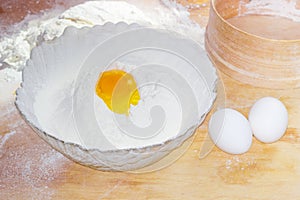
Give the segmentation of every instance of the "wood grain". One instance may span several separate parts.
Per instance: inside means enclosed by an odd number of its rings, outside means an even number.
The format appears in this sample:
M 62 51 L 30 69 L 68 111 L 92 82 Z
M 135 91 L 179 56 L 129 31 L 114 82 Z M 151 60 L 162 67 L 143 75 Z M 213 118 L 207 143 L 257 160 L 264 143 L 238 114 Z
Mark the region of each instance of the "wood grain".
M 186 153 L 178 160 L 170 166 L 159 171 L 141 174 L 114 172 L 103 172 L 90 169 L 74 163 L 63 157 L 56 158 L 60 164 L 48 162 L 43 167 L 41 160 L 46 159 L 44 155 L 53 155 L 52 149 L 33 132 L 23 121 L 13 105 L 13 95 L 9 102 L 0 106 L 0 114 L 1 118 L 0 125 L 0 143 L 4 136 L 15 130 L 15 135 L 11 136 L 4 146 L 0 147 L 0 199 L 84 199 L 88 200 L 111 199 L 202 199 L 225 200 L 238 199 L 249 200 L 260 199 L 264 200 L 275 199 L 300 199 L 300 143 L 299 126 L 300 94 L 299 89 L 281 90 L 273 90 L 254 87 L 240 83 L 221 73 L 220 75 L 224 85 L 223 89 L 226 96 L 226 101 L 219 105 L 237 109 L 246 115 L 254 101 L 261 97 L 270 95 L 281 99 L 287 106 L 290 118 L 288 131 L 279 142 L 266 145 L 255 140 L 249 152 L 243 155 L 235 156 L 224 153 L 215 147 L 205 159 L 199 159 L 200 149 L 207 137 L 207 121 L 198 129 L 194 141 Z M 207 13 L 207 7 L 201 7 L 199 13 Z M 28 173 L 28 165 L 32 172 Z M 199 18 L 199 16 L 193 15 L 193 17 Z

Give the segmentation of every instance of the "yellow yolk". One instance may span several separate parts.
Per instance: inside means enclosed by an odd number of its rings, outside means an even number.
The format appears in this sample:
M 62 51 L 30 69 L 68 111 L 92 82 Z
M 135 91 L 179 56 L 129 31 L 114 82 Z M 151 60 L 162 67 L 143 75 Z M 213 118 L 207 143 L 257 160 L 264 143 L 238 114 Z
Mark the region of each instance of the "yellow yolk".
M 120 114 L 124 114 L 128 115 L 130 107 L 130 105 L 137 105 L 140 99 L 140 96 L 137 87 L 136 81 L 132 75 L 121 70 L 108 70 L 110 71 L 105 71 L 100 74 L 95 90 L 97 95 L 103 100 L 110 110 L 116 113 Z

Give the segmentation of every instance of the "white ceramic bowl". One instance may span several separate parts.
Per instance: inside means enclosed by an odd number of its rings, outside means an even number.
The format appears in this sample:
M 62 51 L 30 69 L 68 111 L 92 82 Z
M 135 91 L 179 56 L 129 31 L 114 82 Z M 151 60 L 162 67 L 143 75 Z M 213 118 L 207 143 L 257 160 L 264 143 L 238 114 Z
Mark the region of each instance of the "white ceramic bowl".
M 216 71 L 209 60 L 205 52 L 197 43 L 178 34 L 169 32 L 165 30 L 157 30 L 149 28 L 144 28 L 136 24 L 129 25 L 124 23 L 113 24 L 108 23 L 102 26 L 79 29 L 72 27 L 67 28 L 62 36 L 51 41 L 42 43 L 32 50 L 31 58 L 24 69 L 22 86 L 17 91 L 16 105 L 24 118 L 36 132 L 42 138 L 54 148 L 76 162 L 100 170 L 122 171 L 139 169 L 149 165 L 159 160 L 178 147 L 193 134 L 196 129 L 202 122 L 211 108 L 216 96 L 216 82 L 217 78 Z M 147 145 L 137 148 L 113 148 L 105 147 L 107 140 L 94 140 L 88 137 L 94 137 L 96 133 L 89 129 L 88 125 L 84 126 L 84 120 L 90 120 L 90 116 L 84 116 L 89 108 L 87 101 L 92 99 L 95 81 L 103 68 L 95 68 L 95 65 L 102 66 L 108 65 L 111 61 L 108 56 L 115 58 L 123 53 L 133 49 L 142 49 L 137 47 L 145 49 L 161 49 L 178 57 L 164 57 L 163 53 L 140 55 L 140 57 L 126 57 L 129 63 L 137 66 L 149 61 L 158 62 L 169 67 L 175 66 L 177 71 L 191 88 L 192 94 L 187 94 L 183 86 L 178 85 L 182 105 L 182 127 L 175 136 L 151 145 Z M 73 100 L 66 100 L 61 110 L 54 113 L 57 118 L 49 121 L 49 127 L 42 123 L 42 118 L 49 117 L 52 108 L 57 102 L 61 103 L 60 99 L 50 95 L 60 93 L 62 88 L 70 88 L 70 93 L 65 96 L 71 99 L 77 95 L 77 104 L 83 108 L 78 111 L 83 119 L 82 124 L 87 130 L 81 131 L 80 139 L 75 139 L 79 135 L 70 136 L 71 132 L 79 126 L 70 125 L 71 129 L 63 129 L 72 110 L 71 105 Z M 196 100 L 197 105 L 189 103 L 192 97 Z M 44 106 L 35 107 L 37 103 Z M 77 79 L 86 78 L 83 82 Z M 41 90 L 45 96 L 41 98 Z M 139 59 L 144 59 L 141 64 Z M 57 130 L 51 127 L 58 127 Z

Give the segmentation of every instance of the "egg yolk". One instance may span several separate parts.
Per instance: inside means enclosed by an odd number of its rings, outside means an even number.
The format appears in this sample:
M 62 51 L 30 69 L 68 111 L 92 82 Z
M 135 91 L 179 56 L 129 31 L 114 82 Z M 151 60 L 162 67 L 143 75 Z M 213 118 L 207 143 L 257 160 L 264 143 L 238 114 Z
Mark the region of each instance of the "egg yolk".
M 95 90 L 97 95 L 102 99 L 110 110 L 116 113 L 120 114 L 124 114 L 128 115 L 129 113 L 130 105 L 137 105 L 140 99 L 140 96 L 137 87 L 136 81 L 132 75 L 121 70 L 108 70 L 110 71 L 105 71 L 100 74 Z

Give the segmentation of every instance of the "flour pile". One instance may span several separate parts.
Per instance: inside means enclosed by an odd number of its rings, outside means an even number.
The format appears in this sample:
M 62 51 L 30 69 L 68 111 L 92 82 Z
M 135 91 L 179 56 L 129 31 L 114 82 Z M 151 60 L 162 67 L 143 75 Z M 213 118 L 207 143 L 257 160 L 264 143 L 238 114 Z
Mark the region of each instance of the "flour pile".
M 67 10 L 58 16 L 48 19 L 44 16 L 39 19 L 32 20 L 18 32 L 12 35 L 4 37 L 0 40 L 0 68 L 6 68 L 6 74 L 11 77 L 19 77 L 21 76 L 10 70 L 21 71 L 25 66 L 27 61 L 30 57 L 31 50 L 42 40 L 51 40 L 62 35 L 65 28 L 69 26 L 74 26 L 79 28 L 84 27 L 91 27 L 95 25 L 101 25 L 107 22 L 111 22 L 116 23 L 122 21 L 128 23 L 136 23 L 147 26 L 151 26 L 159 28 L 169 29 L 191 37 L 198 42 L 203 44 L 204 29 L 189 19 L 189 12 L 183 7 L 174 3 L 168 3 L 156 2 L 155 8 L 146 8 L 148 7 L 139 8 L 131 4 L 124 1 L 90 1 L 85 3 L 75 6 Z

